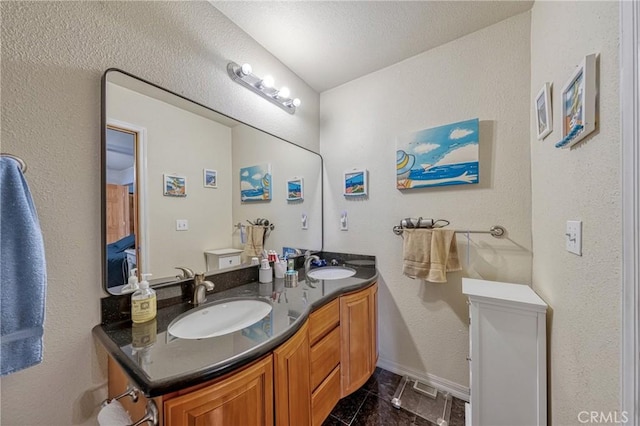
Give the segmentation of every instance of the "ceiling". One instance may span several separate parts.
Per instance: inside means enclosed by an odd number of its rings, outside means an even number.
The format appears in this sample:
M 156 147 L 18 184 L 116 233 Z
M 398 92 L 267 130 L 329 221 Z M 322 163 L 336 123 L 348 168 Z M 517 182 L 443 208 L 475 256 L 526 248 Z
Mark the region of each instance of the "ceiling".
M 532 8 L 533 1 L 309 1 L 220 1 L 210 0 L 211 4 L 225 15 L 318 92 L 322 92 L 466 35 Z

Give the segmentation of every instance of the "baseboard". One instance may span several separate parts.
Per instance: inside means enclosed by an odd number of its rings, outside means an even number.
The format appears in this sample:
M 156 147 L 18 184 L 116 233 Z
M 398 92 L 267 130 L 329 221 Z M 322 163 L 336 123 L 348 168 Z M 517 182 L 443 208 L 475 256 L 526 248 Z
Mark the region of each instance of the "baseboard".
M 461 385 L 428 373 L 419 372 L 380 357 L 376 365 L 381 368 L 400 375 L 406 376 L 435 387 L 439 390 L 450 393 L 453 396 L 468 402 L 469 400 L 470 392 L 469 388 Z

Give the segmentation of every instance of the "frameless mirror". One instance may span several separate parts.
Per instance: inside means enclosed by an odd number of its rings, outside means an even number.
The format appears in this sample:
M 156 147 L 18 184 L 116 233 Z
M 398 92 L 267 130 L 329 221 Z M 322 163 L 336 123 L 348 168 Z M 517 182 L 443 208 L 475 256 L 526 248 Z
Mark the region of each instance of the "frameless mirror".
M 109 69 L 103 75 L 103 159 L 102 169 L 103 191 L 103 285 L 110 294 L 120 294 L 130 275 L 152 274 L 151 285 L 179 280 L 179 267 L 189 268 L 197 273 L 230 266 L 247 265 L 250 259 L 242 255 L 244 227 L 260 218 L 268 220 L 273 229 L 267 229 L 264 249 L 282 253 L 284 248 L 322 250 L 322 160 L 320 155 L 224 115 L 163 88 L 119 70 Z M 221 258 L 230 259 L 225 265 Z

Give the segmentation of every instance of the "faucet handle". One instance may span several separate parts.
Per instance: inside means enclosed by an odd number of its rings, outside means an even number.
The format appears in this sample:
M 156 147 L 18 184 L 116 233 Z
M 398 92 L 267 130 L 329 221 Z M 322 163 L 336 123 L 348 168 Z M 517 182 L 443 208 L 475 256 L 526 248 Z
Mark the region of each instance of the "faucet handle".
M 183 273 L 180 275 L 175 276 L 180 279 L 190 278 L 194 278 L 194 272 L 190 268 L 184 267 L 176 267 L 173 269 L 177 269 L 181 271 Z

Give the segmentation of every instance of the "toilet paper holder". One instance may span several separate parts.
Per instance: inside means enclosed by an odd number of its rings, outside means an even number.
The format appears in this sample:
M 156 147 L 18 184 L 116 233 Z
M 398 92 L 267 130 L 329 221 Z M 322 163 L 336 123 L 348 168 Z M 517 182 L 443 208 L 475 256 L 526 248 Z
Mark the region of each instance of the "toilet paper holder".
M 157 406 L 153 400 L 147 400 L 145 415 L 139 420 L 128 426 L 139 426 L 145 423 L 150 423 L 151 425 L 158 426 L 158 418 L 159 418 Z M 102 402 L 101 407 L 103 407 L 116 400 L 119 400 L 127 396 L 131 397 L 133 403 L 138 402 L 140 391 L 136 388 L 129 385 L 125 391 L 118 395 L 112 398 L 108 398 Z

